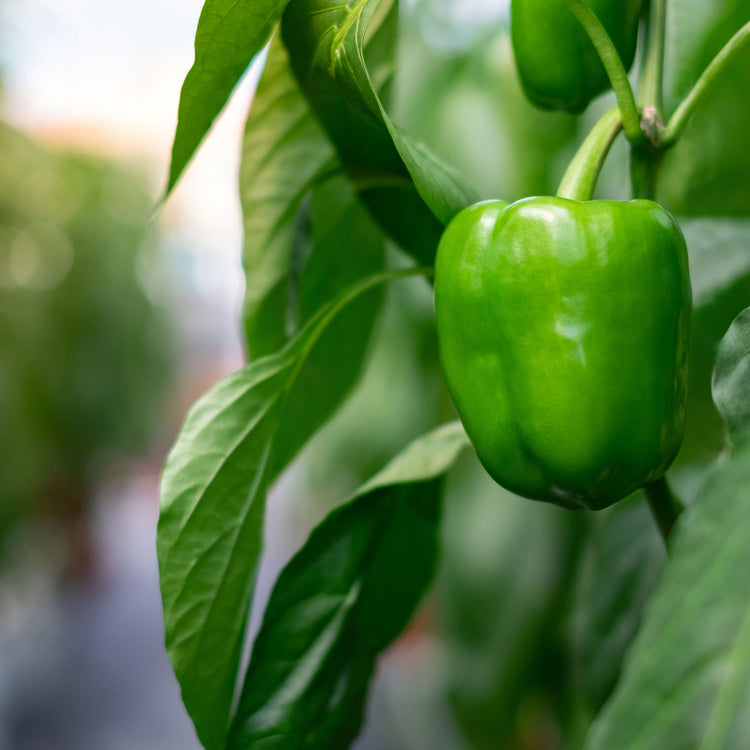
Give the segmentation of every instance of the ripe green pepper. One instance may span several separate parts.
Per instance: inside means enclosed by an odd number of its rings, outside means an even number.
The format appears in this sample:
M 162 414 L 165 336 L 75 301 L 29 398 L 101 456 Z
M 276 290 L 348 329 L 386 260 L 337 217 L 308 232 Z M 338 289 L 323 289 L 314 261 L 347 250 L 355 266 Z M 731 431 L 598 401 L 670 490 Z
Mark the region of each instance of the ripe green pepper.
M 528 99 L 542 109 L 560 109 L 576 114 L 582 112 L 593 98 L 609 88 L 609 81 L 596 51 L 583 28 L 564 0 L 512 0 L 510 26 L 512 45 L 521 84 Z M 637 42 L 639 18 L 643 0 L 587 0 L 586 4 L 600 20 L 615 46 L 626 69 L 632 65 Z
M 662 475 L 675 457 L 683 437 L 686 408 L 691 302 L 686 246 L 678 226 L 665 210 L 651 201 L 580 201 L 536 196 L 510 204 L 493 200 L 464 209 L 449 223 L 438 248 L 435 276 L 435 303 L 441 362 L 449 391 L 478 457 L 494 480 L 516 494 L 569 507 L 604 508 Z

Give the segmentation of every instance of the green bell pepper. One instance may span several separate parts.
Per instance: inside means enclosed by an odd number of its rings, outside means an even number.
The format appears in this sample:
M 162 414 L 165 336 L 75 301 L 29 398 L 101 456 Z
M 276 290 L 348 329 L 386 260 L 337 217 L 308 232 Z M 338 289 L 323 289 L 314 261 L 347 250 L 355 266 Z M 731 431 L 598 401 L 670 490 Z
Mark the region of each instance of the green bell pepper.
M 596 51 L 583 28 L 564 0 L 512 0 L 510 26 L 512 45 L 521 84 L 528 99 L 535 105 L 544 109 L 560 109 L 576 114 L 582 112 L 593 98 L 610 87 L 607 75 Z M 643 0 L 588 0 L 586 4 L 600 20 L 615 46 L 626 69 L 632 65 L 637 42 L 639 21 Z
M 516 494 L 569 507 L 604 508 L 662 475 L 676 456 L 684 433 L 687 392 L 691 299 L 686 247 L 681 232 L 669 213 L 652 201 L 580 201 L 536 196 L 509 205 L 501 200 L 481 203 L 461 211 L 448 226 L 438 248 L 435 275 L 435 303 L 441 363 L 452 399 L 480 461 L 495 481 Z

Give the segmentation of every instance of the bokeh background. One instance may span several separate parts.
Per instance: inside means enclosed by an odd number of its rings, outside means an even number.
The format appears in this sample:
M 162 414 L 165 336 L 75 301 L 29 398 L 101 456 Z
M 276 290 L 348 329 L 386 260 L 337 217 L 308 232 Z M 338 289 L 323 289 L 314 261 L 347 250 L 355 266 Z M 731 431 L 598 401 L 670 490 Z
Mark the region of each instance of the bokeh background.
M 240 328 L 242 225 L 237 190 L 242 128 L 258 72 L 252 68 L 171 198 L 156 208 L 165 181 L 181 83 L 193 60 L 192 43 L 202 0 L 0 0 L 0 750 L 189 750 L 198 746 L 164 652 L 155 549 L 159 471 L 186 409 L 209 385 L 244 362 Z M 467 455 L 451 479 L 445 504 L 439 577 L 412 625 L 380 661 L 358 750 L 551 750 L 580 735 L 616 678 L 623 649 L 637 627 L 639 612 L 664 563 L 663 546 L 638 496 L 595 518 L 513 498 L 490 482 Z M 465 174 L 485 197 L 552 193 L 582 134 L 611 102 L 603 97 L 582 120 L 532 110 L 518 90 L 507 33 L 507 2 L 495 0 L 413 0 L 403 3 L 399 67 L 391 109 L 395 119 Z M 251 630 L 278 572 L 318 520 L 409 441 L 453 414 L 439 373 L 430 286 L 416 279 L 390 288 L 361 385 L 272 491 L 268 506 L 267 537 Z M 721 235 L 708 223 L 692 227 L 696 247 L 721 240 L 729 250 L 732 285 L 704 284 L 705 364 L 695 388 L 707 388 L 713 345 L 750 292 L 747 221 L 750 193 L 746 183 L 733 193 L 739 230 Z M 689 498 L 704 463 L 722 448 L 722 431 L 709 400 L 701 390 L 690 453 L 677 482 Z M 622 592 L 634 612 L 613 634 L 607 629 L 606 548 L 630 571 Z M 612 198 L 626 198 L 625 149 L 620 142 L 602 176 L 598 192 Z M 684 164 L 664 181 L 670 199 L 690 213 Z M 597 526 L 596 542 L 582 543 L 589 524 Z
M 164 652 L 154 541 L 158 506 L 158 475 L 166 452 L 187 406 L 204 388 L 243 361 L 237 321 L 242 282 L 240 265 L 241 225 L 236 186 L 237 148 L 253 82 L 251 75 L 210 142 L 168 204 L 154 212 L 165 177 L 181 82 L 191 63 L 194 32 L 201 1 L 120 2 L 5 0 L 0 5 L 0 367 L 0 749 L 112 750 L 198 747 Z

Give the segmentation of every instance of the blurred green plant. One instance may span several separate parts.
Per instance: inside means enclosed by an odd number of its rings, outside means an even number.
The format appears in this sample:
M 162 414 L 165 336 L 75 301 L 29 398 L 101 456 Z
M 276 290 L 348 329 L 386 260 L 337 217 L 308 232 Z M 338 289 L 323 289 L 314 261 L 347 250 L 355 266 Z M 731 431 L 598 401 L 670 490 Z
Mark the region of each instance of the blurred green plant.
M 19 516 L 42 514 L 65 521 L 78 521 L 90 502 L 97 477 L 112 462 L 139 454 L 153 444 L 154 428 L 162 415 L 161 405 L 170 360 L 166 320 L 144 293 L 139 275 L 138 254 L 151 234 L 146 224 L 151 202 L 144 179 L 131 169 L 93 156 L 45 149 L 6 124 L 0 125 L 0 408 L 0 454 L 4 458 L 0 478 L 0 531 Z

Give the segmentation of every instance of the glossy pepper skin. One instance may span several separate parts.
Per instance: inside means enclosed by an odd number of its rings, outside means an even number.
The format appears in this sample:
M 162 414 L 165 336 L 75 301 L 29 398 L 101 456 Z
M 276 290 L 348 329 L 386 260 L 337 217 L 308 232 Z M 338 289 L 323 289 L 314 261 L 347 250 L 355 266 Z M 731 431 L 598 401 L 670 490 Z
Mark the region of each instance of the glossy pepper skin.
M 510 25 L 512 46 L 522 87 L 528 99 L 535 105 L 544 109 L 560 109 L 575 114 L 582 112 L 592 99 L 609 88 L 609 81 L 596 51 L 583 28 L 564 0 L 512 0 Z M 626 69 L 632 65 L 637 42 L 639 17 L 644 0 L 586 0 L 586 4 L 600 20 L 614 44 Z
M 494 200 L 465 209 L 452 220 L 441 239 L 436 260 L 435 303 L 441 362 L 450 394 L 479 459 L 495 481 L 516 494 L 569 507 L 604 508 L 664 474 L 682 442 L 686 407 L 691 305 L 691 291 L 684 238 L 671 216 L 653 201 L 579 201 L 536 196 L 512 204 Z

